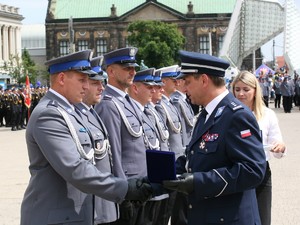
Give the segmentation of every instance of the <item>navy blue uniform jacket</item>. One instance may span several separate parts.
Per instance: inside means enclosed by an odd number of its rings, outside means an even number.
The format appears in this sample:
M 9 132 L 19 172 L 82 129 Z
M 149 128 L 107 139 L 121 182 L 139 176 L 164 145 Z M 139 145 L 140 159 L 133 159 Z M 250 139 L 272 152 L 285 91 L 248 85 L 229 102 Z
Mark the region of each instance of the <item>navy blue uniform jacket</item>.
M 259 128 L 253 113 L 245 106 L 237 100 L 230 92 L 217 106 L 208 119 L 203 127 L 195 125 L 195 130 L 192 137 L 187 154 L 188 162 L 188 172 L 194 173 L 194 191 L 189 195 L 188 216 L 188 225 L 218 224 L 237 225 L 251 225 L 260 224 L 259 213 L 258 213 L 256 196 L 254 188 L 262 181 L 266 165 L 265 155 L 263 149 Z

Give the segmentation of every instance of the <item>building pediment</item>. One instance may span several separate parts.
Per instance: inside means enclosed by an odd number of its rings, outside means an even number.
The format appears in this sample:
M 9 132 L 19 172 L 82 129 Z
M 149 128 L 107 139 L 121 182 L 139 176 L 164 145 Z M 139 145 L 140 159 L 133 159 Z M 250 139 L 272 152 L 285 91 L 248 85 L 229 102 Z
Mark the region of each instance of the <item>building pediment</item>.
M 122 16 L 121 20 L 128 22 L 130 22 L 140 20 L 149 20 L 168 21 L 172 21 L 180 19 L 184 18 L 183 17 L 180 13 L 174 10 L 164 6 L 160 4 L 157 4 L 152 2 L 148 2 L 148 3 L 142 5 L 132 10 L 126 14 Z

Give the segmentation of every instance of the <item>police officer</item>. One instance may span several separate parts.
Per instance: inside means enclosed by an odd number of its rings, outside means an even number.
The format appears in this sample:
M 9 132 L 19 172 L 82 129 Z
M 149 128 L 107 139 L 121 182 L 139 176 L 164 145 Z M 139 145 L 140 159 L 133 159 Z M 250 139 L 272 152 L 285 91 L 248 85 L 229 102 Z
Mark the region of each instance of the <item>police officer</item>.
M 169 143 L 171 151 L 175 152 L 176 159 L 184 154 L 184 149 L 182 135 L 182 126 L 181 117 L 178 111 L 172 102 L 170 98 L 172 93 L 176 90 L 176 78 L 178 75 L 178 65 L 173 65 L 175 66 L 171 66 L 158 69 L 158 71 L 161 71 L 161 79 L 164 84 L 163 88 L 164 90 L 160 104 L 157 104 L 156 107 L 157 111 L 161 114 L 164 120 L 167 125 L 169 133 Z
M 178 180 L 164 181 L 164 187 L 188 194 L 188 225 L 205 224 L 241 224 L 246 225 L 261 224 L 259 216 L 255 191 L 255 187 L 260 184 L 263 179 L 266 164 L 259 127 L 253 114 L 248 108 L 243 106 L 226 88 L 224 79 L 225 71 L 230 63 L 213 56 L 194 52 L 180 51 L 179 55 L 181 60 L 181 76 L 185 81 L 185 91 L 193 103 L 204 107 L 196 123 L 187 153 L 187 171 Z M 184 161 L 182 168 L 186 166 Z
M 100 103 L 95 106 L 95 109 L 102 119 L 107 129 L 113 157 L 113 172 L 117 177 L 124 178 L 142 177 L 147 175 L 146 160 L 146 148 L 144 142 L 143 134 L 142 117 L 137 107 L 127 93 L 127 89 L 132 85 L 134 77 L 136 73 L 135 67 L 138 66 L 135 57 L 138 49 L 134 47 L 128 47 L 115 50 L 104 55 L 103 67 L 107 73 L 108 77 L 108 83 L 103 93 L 103 97 Z M 115 222 L 115 224 L 143 224 L 143 219 L 142 212 L 145 205 L 139 204 L 134 204 L 129 201 L 124 201 L 120 206 L 120 219 Z
M 128 179 L 114 177 L 111 173 L 99 171 L 97 163 L 101 163 L 97 149 L 98 140 L 89 125 L 85 121 L 73 105 L 81 102 L 86 91 L 89 87 L 87 74 L 94 74 L 90 66 L 91 50 L 86 50 L 57 58 L 46 62 L 49 67 L 51 88 L 41 100 L 30 117 L 26 132 L 26 139 L 30 164 L 29 168 L 31 176 L 28 187 L 25 192 L 21 208 L 21 225 L 66 224 L 94 225 L 94 195 L 120 204 L 124 199 L 146 201 L 151 194 L 151 187 L 140 179 Z
M 142 116 L 143 132 L 144 140 L 146 149 L 155 150 L 161 151 L 161 148 L 159 139 L 160 135 L 156 125 L 151 118 L 151 112 L 148 112 L 149 108 L 145 106 L 151 102 L 154 91 L 155 93 L 154 86 L 155 85 L 154 78 L 155 68 L 150 68 L 137 72 L 134 78 L 133 83 L 128 89 L 128 93 L 136 103 L 139 109 Z M 161 222 L 159 217 L 158 217 L 161 210 L 165 209 L 160 207 L 164 199 L 168 199 L 169 195 L 160 190 L 155 197 L 146 202 L 143 213 L 144 219 L 144 224 L 151 224 L 153 225 L 158 224 Z M 160 185 L 156 184 L 156 190 L 157 190 L 161 189 Z
M 103 122 L 93 108 L 93 104 L 94 105 L 100 102 L 102 92 L 104 89 L 104 81 L 106 78 L 100 65 L 103 58 L 103 56 L 92 58 L 91 62 L 91 69 L 98 74 L 89 74 L 89 89 L 87 89 L 83 98 L 83 102 L 75 105 L 76 108 L 82 113 L 82 117 L 89 128 L 92 134 L 95 152 L 95 156 L 96 166 L 100 171 L 105 172 L 112 173 L 112 167 L 110 146 L 108 138 L 108 133 Z M 106 224 L 118 220 L 118 204 L 99 197 L 95 196 L 95 213 L 94 218 L 95 224 Z
M 170 151 L 169 144 L 169 133 L 168 128 L 160 113 L 156 110 L 155 105 L 160 103 L 164 92 L 163 87 L 164 85 L 161 80 L 161 71 L 156 70 L 153 75 L 154 83 L 153 87 L 154 91 L 152 95 L 151 101 L 147 104 L 145 106 L 145 112 L 146 114 L 155 126 L 158 131 L 159 135 L 158 137 L 160 145 L 160 150 L 165 151 Z
M 0 126 L 1 128 L 4 124 L 3 122 L 4 116 L 4 111 L 5 113 L 4 108 L 4 92 L 2 86 L 0 86 Z
M 12 92 L 10 95 L 9 100 L 10 98 L 11 112 L 12 112 L 11 117 L 11 124 L 12 128 L 11 129 L 12 131 L 16 131 L 21 129 L 20 125 L 22 109 L 22 100 L 18 92 L 18 88 L 14 87 L 12 90 Z

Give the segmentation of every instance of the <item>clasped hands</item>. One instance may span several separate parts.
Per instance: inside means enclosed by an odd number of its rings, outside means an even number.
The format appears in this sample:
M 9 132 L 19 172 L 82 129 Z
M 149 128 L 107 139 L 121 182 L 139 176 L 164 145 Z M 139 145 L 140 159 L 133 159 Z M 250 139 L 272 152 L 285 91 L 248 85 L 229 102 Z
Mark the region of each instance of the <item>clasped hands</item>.
M 125 198 L 125 200 L 136 201 L 140 202 L 144 202 L 148 200 L 152 197 L 153 190 L 151 185 L 147 178 L 132 178 L 127 180 L 128 182 L 128 189 Z
M 163 181 L 163 186 L 164 188 L 176 191 L 181 192 L 187 195 L 194 191 L 194 177 L 192 173 L 184 173 L 177 178 L 177 180 L 167 180 Z

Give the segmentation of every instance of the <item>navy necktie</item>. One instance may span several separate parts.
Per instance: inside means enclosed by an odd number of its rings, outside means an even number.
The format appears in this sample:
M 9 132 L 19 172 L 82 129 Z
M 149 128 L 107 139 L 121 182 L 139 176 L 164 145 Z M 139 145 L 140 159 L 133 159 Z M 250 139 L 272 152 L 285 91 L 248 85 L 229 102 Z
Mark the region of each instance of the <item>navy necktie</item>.
M 203 108 L 199 116 L 197 123 L 195 127 L 196 132 L 200 130 L 204 125 L 206 120 L 206 117 L 208 113 L 205 109 L 206 108 Z

